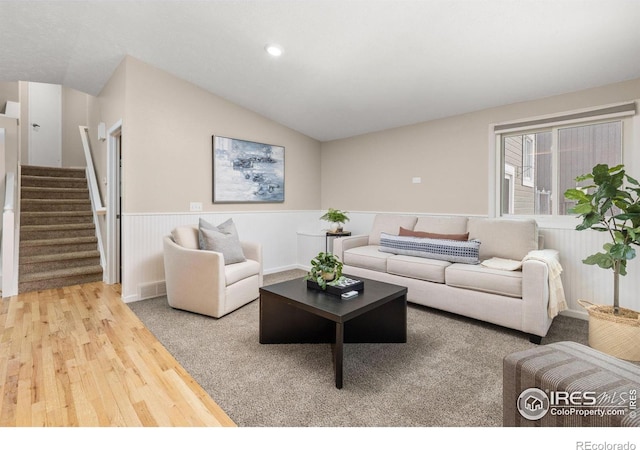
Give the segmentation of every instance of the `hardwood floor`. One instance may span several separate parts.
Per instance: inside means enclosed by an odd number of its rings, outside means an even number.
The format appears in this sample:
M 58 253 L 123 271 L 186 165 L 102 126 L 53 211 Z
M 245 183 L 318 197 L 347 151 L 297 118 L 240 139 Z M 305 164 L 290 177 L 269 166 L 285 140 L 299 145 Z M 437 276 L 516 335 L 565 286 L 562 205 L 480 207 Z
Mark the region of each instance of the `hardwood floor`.
M 120 298 L 120 285 L 107 285 L 100 282 L 63 288 L 25 293 L 2 301 L 0 312 L 0 427 L 43 426 L 74 427 L 131 426 L 236 426 L 233 422 L 157 340 Z

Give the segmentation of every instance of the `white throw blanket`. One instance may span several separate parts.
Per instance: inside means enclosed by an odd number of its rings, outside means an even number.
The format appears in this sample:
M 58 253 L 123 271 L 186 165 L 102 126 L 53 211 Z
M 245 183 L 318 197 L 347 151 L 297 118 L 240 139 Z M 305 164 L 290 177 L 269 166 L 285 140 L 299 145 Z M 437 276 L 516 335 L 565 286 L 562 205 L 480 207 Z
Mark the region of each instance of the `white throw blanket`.
M 527 260 L 536 260 L 544 262 L 547 265 L 549 273 L 549 295 L 548 314 L 550 318 L 554 318 L 561 311 L 568 309 L 561 279 L 562 267 L 556 257 L 556 251 L 552 250 L 536 250 L 530 252 L 523 260 L 523 262 Z

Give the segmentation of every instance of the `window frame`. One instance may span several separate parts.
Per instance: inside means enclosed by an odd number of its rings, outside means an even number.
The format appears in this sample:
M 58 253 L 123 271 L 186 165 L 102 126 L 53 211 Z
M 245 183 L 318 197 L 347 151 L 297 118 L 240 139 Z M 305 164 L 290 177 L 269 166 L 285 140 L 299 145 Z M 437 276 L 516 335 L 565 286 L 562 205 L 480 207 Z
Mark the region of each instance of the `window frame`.
M 510 215 L 513 215 L 515 204 L 515 192 L 516 172 L 515 168 L 512 164 L 504 163 L 504 179 L 509 181 L 509 190 L 508 194 Z M 502 201 L 501 203 L 501 210 L 502 208 Z M 502 188 L 504 190 L 504 184 Z
M 489 125 L 489 217 L 524 218 L 533 218 L 542 226 L 564 229 L 574 228 L 578 223 L 576 215 L 558 215 L 556 201 L 552 206 L 552 214 L 542 215 L 502 214 L 501 208 L 502 202 L 502 191 L 504 184 L 504 156 L 502 152 L 502 139 L 506 136 L 523 135 L 577 126 L 618 121 L 622 122 L 621 140 L 622 146 L 621 160 L 630 174 L 637 173 L 640 168 L 640 157 L 632 155 L 634 147 L 640 147 L 640 116 L 636 111 L 635 100 L 617 104 L 523 119 L 515 121 L 495 123 Z M 557 143 L 557 132 L 552 132 L 552 166 L 555 174 L 557 173 L 558 160 Z M 556 175 L 552 180 L 552 192 L 558 192 L 558 181 Z M 614 108 L 623 109 L 620 111 L 609 113 Z

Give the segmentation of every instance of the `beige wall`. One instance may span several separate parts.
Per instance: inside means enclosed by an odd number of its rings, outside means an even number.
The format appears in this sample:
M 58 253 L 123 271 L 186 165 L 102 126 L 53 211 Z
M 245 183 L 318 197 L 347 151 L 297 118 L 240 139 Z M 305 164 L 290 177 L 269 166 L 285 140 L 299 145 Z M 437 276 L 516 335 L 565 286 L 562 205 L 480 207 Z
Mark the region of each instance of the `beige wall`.
M 127 61 L 126 57 L 115 70 L 97 98 L 91 98 L 88 105 L 89 125 L 90 131 L 89 135 L 95 169 L 102 200 L 104 205 L 107 205 L 107 185 L 102 181 L 108 177 L 107 160 L 107 147 L 108 139 L 100 142 L 97 137 L 97 130 L 100 122 L 104 122 L 107 133 L 117 122 L 123 120 L 123 130 L 126 126 L 124 120 L 125 114 L 126 78 Z
M 69 88 L 62 86 L 62 134 L 62 167 L 86 167 L 86 161 L 79 130 L 79 126 L 88 126 L 88 100 L 90 96 L 85 93 Z
M 322 165 L 321 200 L 322 210 L 330 207 L 356 211 L 371 211 L 482 214 L 487 214 L 489 206 L 489 143 L 488 132 L 489 124 L 636 99 L 640 98 L 640 79 L 563 95 L 494 108 L 462 115 L 325 143 L 322 144 Z M 422 184 L 412 184 L 412 177 L 422 177 Z
M 167 212 L 189 212 L 190 202 L 202 202 L 204 211 L 298 210 L 320 208 L 320 143 L 310 138 L 205 91 L 192 84 L 127 56 L 125 63 L 125 101 L 122 145 L 124 213 Z M 212 204 L 212 135 L 218 135 L 285 146 L 285 203 L 246 204 Z
M 29 94 L 28 81 L 20 81 L 19 84 L 20 111 L 19 132 L 20 136 L 19 140 L 20 156 L 20 164 L 28 164 L 28 154 L 29 132 L 29 113 L 28 115 Z
M 7 100 L 8 101 L 19 102 L 19 91 L 18 82 L 0 82 L 0 113 L 4 113 Z

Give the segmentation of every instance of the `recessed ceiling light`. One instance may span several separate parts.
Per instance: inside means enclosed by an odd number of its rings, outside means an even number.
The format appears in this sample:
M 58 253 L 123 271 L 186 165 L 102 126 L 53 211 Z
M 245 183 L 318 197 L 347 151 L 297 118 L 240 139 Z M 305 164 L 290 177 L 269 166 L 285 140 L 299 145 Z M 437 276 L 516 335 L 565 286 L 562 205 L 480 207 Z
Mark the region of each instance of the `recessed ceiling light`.
M 265 46 L 265 50 L 271 55 L 275 57 L 282 55 L 283 51 L 282 47 L 279 46 L 274 44 L 269 44 Z

